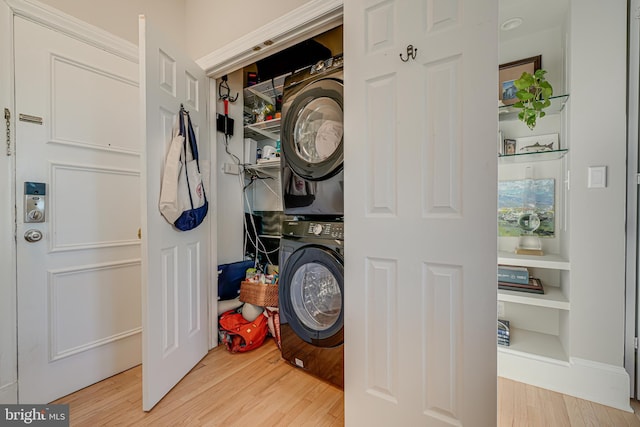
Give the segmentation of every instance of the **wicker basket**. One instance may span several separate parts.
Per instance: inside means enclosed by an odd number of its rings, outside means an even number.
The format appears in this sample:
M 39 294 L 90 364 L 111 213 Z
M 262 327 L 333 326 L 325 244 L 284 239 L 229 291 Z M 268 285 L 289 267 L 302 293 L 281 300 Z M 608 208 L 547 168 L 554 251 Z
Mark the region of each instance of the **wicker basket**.
M 278 284 L 265 284 L 242 281 L 240 289 L 240 294 L 239 299 L 244 302 L 263 307 L 278 307 Z

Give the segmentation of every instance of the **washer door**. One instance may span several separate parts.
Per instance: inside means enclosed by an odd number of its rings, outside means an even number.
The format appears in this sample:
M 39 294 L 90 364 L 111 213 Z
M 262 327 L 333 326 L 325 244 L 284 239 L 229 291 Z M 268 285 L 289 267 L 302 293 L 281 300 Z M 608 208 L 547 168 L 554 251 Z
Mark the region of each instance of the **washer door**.
M 343 289 L 344 273 L 342 259 L 334 252 L 326 248 L 318 246 L 305 246 L 295 251 L 288 259 L 280 276 L 281 280 L 279 286 L 280 307 L 288 323 L 297 335 L 306 342 L 322 347 L 333 347 L 343 343 Z
M 281 131 L 281 143 L 284 157 L 291 168 L 298 176 L 307 180 L 314 181 L 325 180 L 335 175 L 343 169 L 343 85 L 341 81 L 329 78 L 325 78 L 309 84 L 294 96 L 292 101 L 283 107 L 283 123 Z

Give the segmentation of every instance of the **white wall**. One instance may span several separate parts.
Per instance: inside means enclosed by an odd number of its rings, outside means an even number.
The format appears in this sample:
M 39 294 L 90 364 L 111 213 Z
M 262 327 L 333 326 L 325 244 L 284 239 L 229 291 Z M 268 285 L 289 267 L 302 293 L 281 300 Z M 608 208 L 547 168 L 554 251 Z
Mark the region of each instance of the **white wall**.
M 571 210 L 570 215 L 571 237 L 571 355 L 618 366 L 623 366 L 624 345 L 625 251 L 626 130 L 626 0 L 619 0 L 603 2 L 599 0 L 580 0 L 573 2 L 570 13 L 571 62 L 569 78 L 571 94 L 569 124 L 572 144 L 569 155 L 569 164 L 571 172 Z M 587 189 L 587 170 L 588 166 L 607 166 L 607 189 Z
M 514 39 L 500 43 L 500 64 L 502 64 L 538 55 L 542 55 L 542 68 L 547 71 L 546 77 L 554 89 L 554 94 L 558 95 L 564 93 L 563 70 L 563 61 L 564 55 L 562 43 L 562 38 L 563 30 L 560 26 L 555 28 L 548 29 L 520 38 Z
M 218 265 L 243 260 L 243 231 L 244 225 L 243 221 L 244 215 L 242 195 L 242 183 L 238 175 L 224 173 L 222 167 L 224 163 L 235 164 L 235 160 L 226 153 L 223 134 L 217 131 L 214 139 L 217 143 L 217 161 L 218 165 L 215 172 L 217 189 L 217 199 L 215 204 L 217 209 L 218 233 L 217 245 L 218 255 Z M 234 118 L 234 135 L 229 138 L 228 148 L 230 152 L 238 157 L 242 162 L 243 156 L 243 100 L 242 93 L 243 79 L 242 70 L 228 74 L 228 83 L 231 90 L 230 96 L 240 93 L 237 102 L 229 104 L 229 115 Z M 222 100 L 218 102 L 217 111 L 224 111 Z M 212 82 L 215 86 L 215 95 L 217 99 L 217 82 Z
M 11 100 L 11 86 L 12 66 L 11 62 L 3 59 L 10 57 L 12 40 L 11 33 L 12 28 L 10 10 L 4 2 L 0 2 L 0 69 L 0 115 L 2 126 L 0 146 L 0 294 L 0 372 L 0 403 L 16 403 L 17 391 L 16 313 L 15 276 L 15 252 L 11 249 L 15 247 L 13 242 L 14 206 L 11 189 L 13 184 L 12 170 L 14 157 L 6 155 L 6 132 L 4 116 L 4 108 L 10 108 L 13 117 L 16 115 Z
M 186 40 L 185 27 L 185 0 L 81 0 L 39 0 L 43 3 L 81 20 L 101 28 L 137 45 L 138 41 L 138 15 L 143 14 L 147 16 L 147 22 L 154 26 L 168 29 L 177 46 L 183 46 Z
M 270 22 L 284 14 L 308 2 L 308 0 L 250 1 L 252 2 L 236 1 L 185 0 L 186 7 L 187 37 L 187 53 L 193 58 L 197 59 L 216 50 L 250 32 Z

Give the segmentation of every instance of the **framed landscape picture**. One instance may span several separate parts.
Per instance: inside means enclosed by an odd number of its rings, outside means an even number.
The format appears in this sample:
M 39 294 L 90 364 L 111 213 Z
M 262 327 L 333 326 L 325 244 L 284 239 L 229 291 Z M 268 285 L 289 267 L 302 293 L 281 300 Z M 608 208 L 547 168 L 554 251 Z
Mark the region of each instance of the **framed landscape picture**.
M 540 237 L 555 237 L 555 181 L 552 177 L 544 179 L 533 179 L 498 181 L 498 236 L 503 237 L 519 237 L 523 231 L 519 225 L 519 218 L 526 213 L 535 213 L 540 220 L 540 226 L 532 233 Z

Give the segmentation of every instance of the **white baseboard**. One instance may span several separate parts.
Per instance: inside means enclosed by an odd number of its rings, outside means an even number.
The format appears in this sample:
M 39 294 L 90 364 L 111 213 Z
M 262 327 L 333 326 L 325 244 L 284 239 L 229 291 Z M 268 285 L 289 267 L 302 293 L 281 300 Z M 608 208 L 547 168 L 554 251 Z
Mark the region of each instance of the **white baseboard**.
M 568 395 L 608 406 L 629 412 L 633 412 L 629 402 L 630 379 L 624 367 L 611 365 L 578 358 L 571 358 L 569 365 L 548 362 L 523 356 L 498 352 L 498 376 L 562 393 Z

